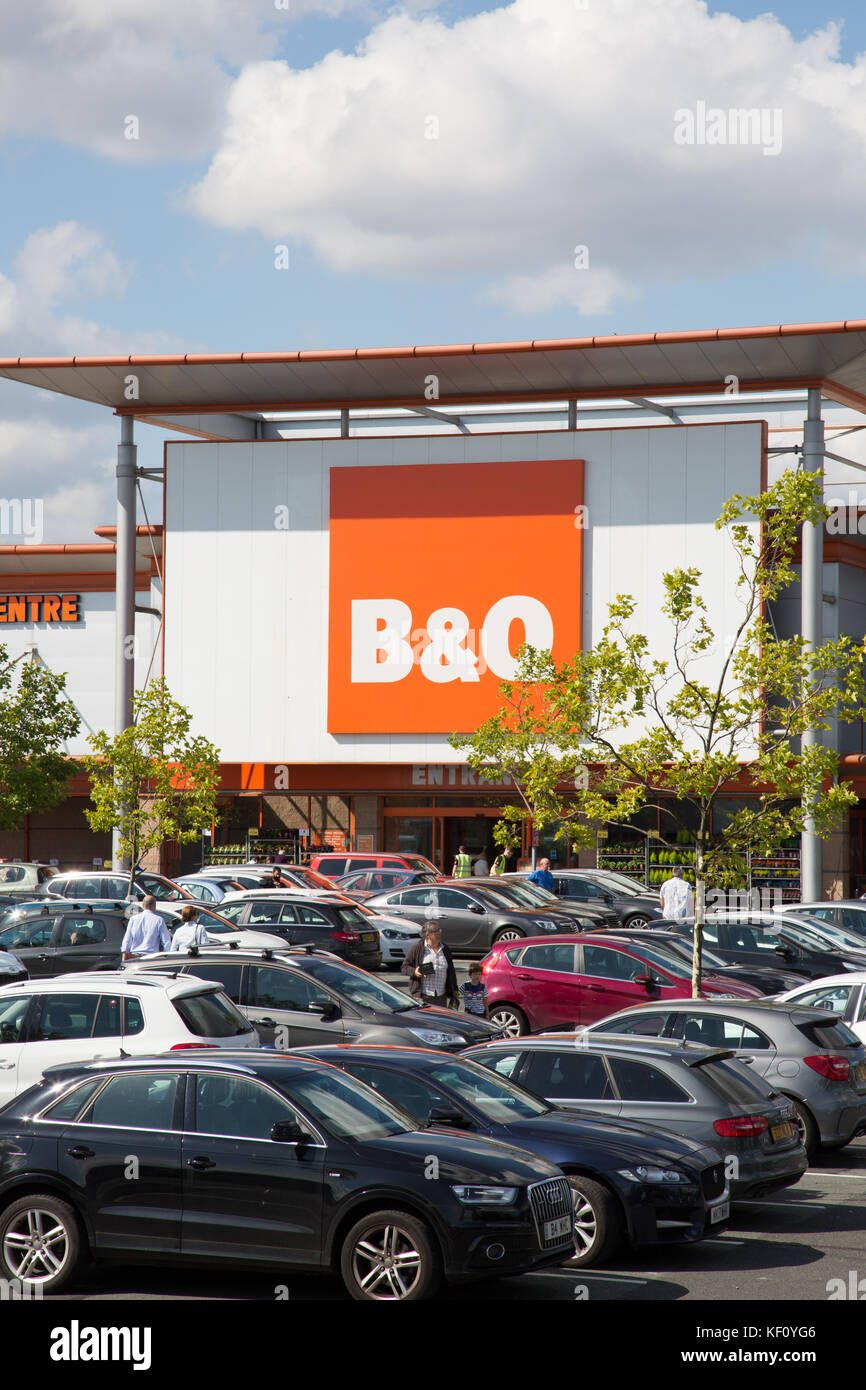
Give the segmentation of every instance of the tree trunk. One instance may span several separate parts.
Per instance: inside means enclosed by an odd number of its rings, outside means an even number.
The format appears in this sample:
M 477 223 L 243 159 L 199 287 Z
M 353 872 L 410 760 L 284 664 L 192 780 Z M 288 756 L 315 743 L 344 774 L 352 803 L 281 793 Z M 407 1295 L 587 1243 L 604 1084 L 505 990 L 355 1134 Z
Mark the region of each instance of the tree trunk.
M 704 869 L 704 846 L 705 830 L 703 820 L 696 845 L 695 876 L 695 917 L 692 974 L 692 993 L 694 998 L 699 998 L 701 993 L 703 928 L 705 912 L 706 887 L 703 875 Z

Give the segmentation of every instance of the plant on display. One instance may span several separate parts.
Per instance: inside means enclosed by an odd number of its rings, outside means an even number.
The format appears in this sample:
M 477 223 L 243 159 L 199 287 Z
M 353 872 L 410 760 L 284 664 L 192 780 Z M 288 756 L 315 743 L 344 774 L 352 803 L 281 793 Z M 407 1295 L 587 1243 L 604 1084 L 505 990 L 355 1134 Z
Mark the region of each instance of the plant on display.
M 11 831 L 19 829 L 26 815 L 50 810 L 64 799 L 76 765 L 63 751 L 63 744 L 78 733 L 81 719 L 66 694 L 64 675 L 53 672 L 36 659 L 10 658 L 7 647 L 0 645 L 0 829 Z
M 698 569 L 676 569 L 664 574 L 661 611 L 669 632 L 664 655 L 651 651 L 647 636 L 634 629 L 635 599 L 621 594 L 608 606 L 608 619 L 595 646 L 558 665 L 547 652 L 521 647 L 515 680 L 500 683 L 501 710 L 469 736 L 453 736 L 452 746 L 467 749 L 470 766 L 510 777 L 522 804 L 504 808 L 501 835 L 513 835 L 517 822 L 532 818 L 536 825 L 559 822 L 559 833 L 577 846 L 594 846 L 599 825 L 630 822 L 642 808 L 657 805 L 672 823 L 671 838 L 688 829 L 694 846 L 696 897 L 692 990 L 699 993 L 706 881 L 725 887 L 741 883 L 748 850 L 766 855 L 800 832 L 808 815 L 819 837 L 827 838 L 857 795 L 837 780 L 838 754 L 822 745 L 798 746 L 804 730 L 828 730 L 832 718 L 851 723 L 864 715 L 863 643 L 844 636 L 810 650 L 802 636 L 778 637 L 770 608 L 795 579 L 794 554 L 801 526 L 824 524 L 821 475 L 790 471 L 763 494 L 729 499 L 715 523 L 731 540 L 741 607 L 736 632 L 721 641 L 710 627 Z M 711 836 L 712 814 L 720 794 L 735 790 L 741 799 L 719 834 Z
M 100 730 L 89 738 L 93 752 L 82 760 L 91 780 L 94 811 L 85 811 L 91 830 L 119 832 L 119 853 L 130 860 L 130 893 L 135 867 L 143 854 L 160 846 L 166 838 L 184 842 L 194 840 L 216 817 L 216 796 L 219 779 L 219 752 L 207 739 L 190 736 L 191 713 L 171 697 L 163 678 L 134 695 L 134 723 L 114 738 Z

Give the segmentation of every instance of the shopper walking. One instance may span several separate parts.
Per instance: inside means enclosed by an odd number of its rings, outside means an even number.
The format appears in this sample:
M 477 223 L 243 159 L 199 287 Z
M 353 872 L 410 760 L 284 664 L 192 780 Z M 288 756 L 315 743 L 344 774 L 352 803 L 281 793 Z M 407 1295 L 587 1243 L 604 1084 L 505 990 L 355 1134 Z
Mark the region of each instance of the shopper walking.
M 402 972 L 410 978 L 410 994 L 424 1006 L 429 1005 L 456 1008 L 459 1001 L 459 992 L 455 967 L 450 949 L 442 943 L 440 926 L 430 922 L 425 928 L 424 939 L 411 947 L 404 960 Z
M 155 912 L 156 902 L 154 896 L 146 896 L 143 901 L 141 911 L 130 918 L 121 945 L 122 956 L 124 960 L 170 950 L 171 946 L 171 937 L 163 919 Z
M 684 880 L 683 869 L 679 864 L 672 869 L 672 877 L 663 882 L 660 891 L 660 904 L 665 917 L 674 920 L 683 920 L 694 915 L 694 894 L 690 884 Z
M 171 951 L 185 950 L 192 945 L 198 946 L 215 944 L 208 934 L 203 924 L 199 922 L 199 909 L 190 905 L 185 905 L 181 912 L 181 924 L 174 932 L 171 943 Z
M 528 875 L 528 881 L 536 884 L 551 893 L 555 893 L 555 881 L 553 876 L 550 871 L 550 860 L 547 858 L 543 858 L 538 861 L 537 867 L 534 872 Z

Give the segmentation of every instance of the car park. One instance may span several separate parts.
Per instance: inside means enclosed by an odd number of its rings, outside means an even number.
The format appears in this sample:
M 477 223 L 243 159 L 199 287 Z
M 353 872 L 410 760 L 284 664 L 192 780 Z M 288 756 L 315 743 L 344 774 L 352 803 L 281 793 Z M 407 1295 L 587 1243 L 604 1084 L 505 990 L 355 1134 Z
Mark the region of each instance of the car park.
M 95 972 L 67 975 L 60 979 L 29 981 L 0 987 L 0 1106 L 39 1080 L 46 1067 L 113 1056 L 146 1054 L 190 1047 L 259 1047 L 256 1031 L 217 985 L 200 979 L 128 972 Z
M 564 1261 L 574 1250 L 569 1186 L 555 1165 L 529 1153 L 465 1135 L 419 1132 L 403 1114 L 345 1074 L 311 1060 L 269 1053 L 199 1053 L 53 1069 L 47 1080 L 0 1115 L 0 1270 L 29 1292 L 54 1293 L 74 1285 L 87 1257 L 245 1268 L 265 1267 L 340 1274 L 352 1298 L 368 1301 L 411 1301 L 431 1296 L 441 1281 L 510 1275 Z M 131 1146 L 142 1165 L 142 1181 L 124 1182 Z M 50 1226 L 50 1246 L 33 1246 L 30 1233 Z M 431 1159 L 439 1176 L 429 1181 Z
M 616 917 L 617 924 L 636 928 L 663 917 L 658 897 L 634 884 L 629 888 L 613 879 L 607 879 L 600 874 L 581 870 L 561 870 L 551 866 L 556 895 L 564 901 L 570 903 L 611 908 Z
M 253 951 L 194 948 L 132 962 L 128 968 L 160 973 L 168 971 L 217 981 L 258 1032 L 262 1045 L 286 1048 L 320 1043 L 365 1041 L 409 1045 L 419 1044 L 457 1051 L 474 1042 L 483 1042 L 497 1036 L 498 1030 L 485 1020 L 447 1009 L 417 1005 L 407 994 L 321 949 L 311 947 Z
M 573 932 L 574 922 L 566 913 L 554 914 L 545 909 L 517 906 L 496 892 L 494 880 L 442 880 L 434 884 L 398 889 L 372 897 L 364 904 L 371 910 L 406 920 L 422 928 L 429 921 L 436 921 L 441 927 L 443 941 L 455 955 L 483 956 L 496 942 L 517 940 L 544 932 Z
M 496 945 L 482 964 L 483 977 L 488 989 L 489 1019 L 500 1024 L 508 1037 L 548 1028 L 574 1027 L 592 1022 L 633 1004 L 691 996 L 691 971 L 684 962 L 652 947 L 612 933 L 574 935 L 554 940 L 534 939 L 522 943 L 504 942 Z M 759 997 L 757 989 L 707 973 L 702 982 L 703 995 L 746 1000 Z
M 590 1026 L 590 1032 L 679 1038 L 729 1050 L 782 1095 L 795 1102 L 802 1141 L 810 1159 L 821 1145 L 839 1149 L 866 1130 L 866 1049 L 853 1032 L 835 1015 L 823 1010 L 772 1000 L 752 1001 L 682 999 L 650 1004 L 613 1015 Z
M 518 1041 L 498 1041 L 469 1049 L 463 1055 L 546 1100 L 551 1106 L 594 1114 L 604 1119 L 637 1121 L 722 1149 L 729 1166 L 731 1199 L 759 1196 L 796 1183 L 808 1167 L 793 1105 L 733 1058 L 733 1053 L 683 1041 L 585 1032 L 522 1038 Z
M 415 854 L 382 853 L 376 852 L 365 854 L 353 852 L 344 853 L 324 852 L 313 856 L 310 861 L 310 868 L 319 874 L 333 879 L 357 870 L 374 869 L 404 869 L 429 873 L 437 878 L 441 877 L 440 871 L 432 862 L 421 855 Z
M 304 891 L 268 888 L 227 895 L 220 905 L 220 914 L 239 927 L 257 927 L 282 938 L 289 945 L 310 943 L 320 946 L 365 969 L 378 969 L 382 962 L 378 930 L 356 904 L 338 895 L 319 894 L 314 898 Z
M 732 964 L 722 958 L 704 942 L 702 946 L 702 968 L 721 978 L 729 978 L 751 986 L 764 996 L 775 996 L 802 983 L 802 976 L 773 965 L 756 965 Z M 618 934 L 651 946 L 655 945 L 678 958 L 691 970 L 693 955 L 693 943 L 684 936 L 672 930 L 645 928 L 619 928 Z
M 432 1133 L 441 1127 L 511 1143 L 546 1157 L 563 1169 L 572 1191 L 578 1265 L 591 1265 L 608 1259 L 627 1239 L 633 1246 L 696 1241 L 720 1228 L 730 1211 L 724 1164 L 717 1149 L 641 1125 L 609 1121 L 554 1108 L 506 1079 L 462 1058 L 425 1050 L 363 1047 L 316 1048 L 310 1055 L 332 1063 L 368 1085 Z
M 848 969 L 857 970 L 866 968 L 866 943 L 852 946 L 830 938 L 830 926 L 791 914 L 752 912 L 745 910 L 708 912 L 703 928 L 703 940 L 718 956 L 732 964 L 783 966 L 785 970 L 809 979 L 819 978 Z M 694 933 L 693 918 L 680 921 L 664 920 L 657 924 L 661 930 L 678 932 L 692 941 Z

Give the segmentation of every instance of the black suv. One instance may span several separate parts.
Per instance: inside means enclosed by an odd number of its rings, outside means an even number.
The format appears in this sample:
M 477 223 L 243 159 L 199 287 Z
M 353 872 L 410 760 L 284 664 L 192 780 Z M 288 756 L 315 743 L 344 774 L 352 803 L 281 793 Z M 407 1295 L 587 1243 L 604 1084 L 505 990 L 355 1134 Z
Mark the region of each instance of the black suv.
M 336 894 L 314 898 L 290 892 L 258 890 L 243 895 L 229 895 L 219 904 L 218 915 L 239 927 L 281 937 L 290 945 L 312 943 L 368 970 L 377 970 L 382 964 L 379 934 L 372 922 L 358 910 L 358 905 Z
M 659 904 L 659 898 L 636 884 L 631 888 L 591 871 L 550 869 L 554 878 L 556 894 L 565 902 L 593 906 L 608 906 L 616 913 L 618 921 L 625 926 L 641 927 L 652 921 L 661 919 L 664 915 Z
M 482 1019 L 443 1008 L 418 1006 L 404 993 L 328 953 L 314 948 L 281 950 L 204 948 L 147 957 L 130 963 L 128 968 L 179 971 L 220 983 L 227 994 L 256 1027 L 262 1044 L 283 1049 L 322 1043 L 367 1042 L 428 1046 L 452 1050 L 500 1036 L 500 1030 Z
M 703 929 L 704 943 L 729 964 L 777 966 L 802 978 L 815 979 L 848 971 L 866 970 L 866 943 L 858 942 L 850 947 L 823 935 L 824 924 L 793 916 L 787 917 L 780 913 L 750 913 L 746 911 L 708 912 Z M 676 931 L 692 942 L 695 924 L 691 918 L 683 921 L 662 920 L 657 926 L 668 931 Z
M 408 1301 L 431 1297 L 440 1281 L 514 1274 L 569 1259 L 575 1247 L 569 1184 L 552 1162 L 509 1146 L 457 1134 L 419 1132 L 408 1118 L 365 1086 L 333 1068 L 310 1060 L 269 1054 L 188 1052 L 181 1054 L 50 1067 L 44 1080 L 7 1106 L 0 1119 L 0 1274 L 21 1282 L 23 1296 L 56 1292 L 73 1282 L 89 1256 L 146 1262 L 262 1267 L 339 1273 L 352 1298 L 368 1301 Z M 142 1166 L 142 1182 L 124 1181 L 131 1150 Z M 45 1231 L 48 1239 L 35 1243 L 32 1233 Z
M 40 903 L 26 905 L 4 913 L 0 927 L 0 949 L 12 952 L 21 960 L 31 978 L 36 979 L 104 967 L 117 968 L 121 961 L 121 944 L 128 922 L 124 905 L 120 903 L 79 904 L 63 900 L 44 900 Z

